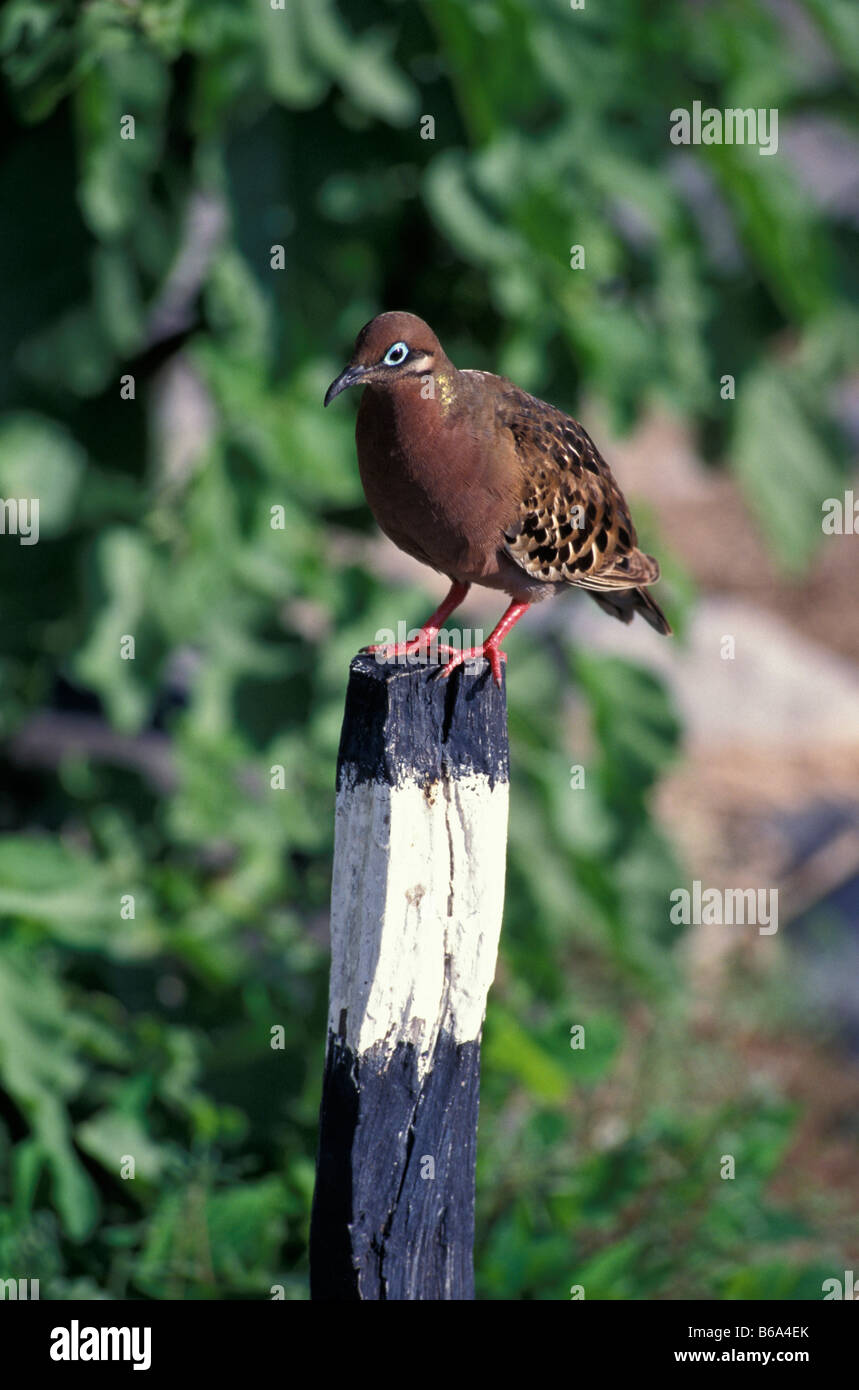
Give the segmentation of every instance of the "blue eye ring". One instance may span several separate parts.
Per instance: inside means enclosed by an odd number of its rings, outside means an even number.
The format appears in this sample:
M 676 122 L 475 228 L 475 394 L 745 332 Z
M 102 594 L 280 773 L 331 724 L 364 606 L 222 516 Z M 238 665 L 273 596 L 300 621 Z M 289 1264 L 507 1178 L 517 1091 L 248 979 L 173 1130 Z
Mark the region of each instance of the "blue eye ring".
M 408 345 L 402 341 L 398 341 L 389 347 L 383 359 L 384 364 L 390 366 L 397 366 L 402 364 L 406 359 L 409 353 Z

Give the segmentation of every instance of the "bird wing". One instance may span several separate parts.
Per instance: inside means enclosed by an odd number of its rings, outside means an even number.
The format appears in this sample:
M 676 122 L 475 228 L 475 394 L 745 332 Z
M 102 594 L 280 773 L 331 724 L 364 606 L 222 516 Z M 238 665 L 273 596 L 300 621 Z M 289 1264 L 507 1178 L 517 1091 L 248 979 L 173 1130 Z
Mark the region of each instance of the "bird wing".
M 498 426 L 510 432 L 521 471 L 522 486 L 518 513 L 504 532 L 505 552 L 526 572 L 545 583 L 564 582 L 595 591 L 624 589 L 655 582 L 659 577 L 658 562 L 638 549 L 636 533 L 627 504 L 603 458 L 583 427 L 569 415 L 505 382 L 498 404 Z

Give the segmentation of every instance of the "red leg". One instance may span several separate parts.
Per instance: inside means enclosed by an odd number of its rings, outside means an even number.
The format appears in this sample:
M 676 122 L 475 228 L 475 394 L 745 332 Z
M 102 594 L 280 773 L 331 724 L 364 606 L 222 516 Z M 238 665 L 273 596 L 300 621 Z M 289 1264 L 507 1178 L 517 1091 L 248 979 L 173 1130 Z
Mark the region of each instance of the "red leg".
M 446 678 L 454 669 L 468 660 L 483 657 L 488 659 L 496 684 L 501 685 L 501 661 L 507 659 L 507 654 L 500 649 L 500 645 L 508 633 L 530 607 L 529 603 L 513 601 L 510 605 L 484 644 L 461 651 L 450 660 L 440 673 L 440 678 Z
M 395 645 L 389 644 L 375 644 L 364 649 L 369 653 L 384 649 L 390 657 L 408 656 L 416 652 L 425 644 L 427 648 L 452 612 L 462 604 L 469 590 L 470 584 L 453 581 L 449 592 L 437 609 L 421 628 L 417 636 L 408 642 Z M 450 648 L 445 647 L 443 651 L 448 652 Z

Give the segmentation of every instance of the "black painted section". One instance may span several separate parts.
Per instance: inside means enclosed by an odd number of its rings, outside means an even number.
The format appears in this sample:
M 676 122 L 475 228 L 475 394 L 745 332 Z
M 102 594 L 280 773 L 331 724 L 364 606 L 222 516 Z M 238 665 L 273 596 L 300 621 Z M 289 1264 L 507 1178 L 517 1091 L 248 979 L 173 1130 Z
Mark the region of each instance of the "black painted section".
M 480 1043 L 458 1044 L 444 1031 L 440 1032 L 431 1070 L 419 1086 L 414 1048 L 403 1042 L 387 1055 L 377 1048 L 357 1059 L 339 1037 L 330 1034 L 323 1093 L 317 1174 L 310 1237 L 311 1297 L 319 1301 L 382 1300 L 473 1300 L 474 1181 L 479 1093 Z M 428 1176 L 427 1158 L 434 1160 L 434 1176 Z
M 373 654 L 360 653 L 352 662 L 338 762 L 337 786 L 339 791 L 345 776 L 351 784 L 374 781 L 397 785 L 410 780 L 427 787 L 443 776 L 456 777 L 482 773 L 492 785 L 509 780 L 505 687 L 497 688 L 486 661 L 474 673 L 461 667 L 442 681 L 438 665 L 378 662 Z

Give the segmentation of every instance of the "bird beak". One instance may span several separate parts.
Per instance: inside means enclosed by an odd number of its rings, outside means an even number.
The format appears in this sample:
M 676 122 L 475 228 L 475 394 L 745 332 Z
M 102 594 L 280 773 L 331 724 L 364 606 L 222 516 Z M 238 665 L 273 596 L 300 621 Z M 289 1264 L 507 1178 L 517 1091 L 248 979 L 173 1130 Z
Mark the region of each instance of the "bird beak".
M 363 365 L 348 365 L 344 370 L 330 385 L 325 395 L 323 404 L 326 408 L 333 399 L 346 389 L 359 382 L 366 374 L 369 369 Z

